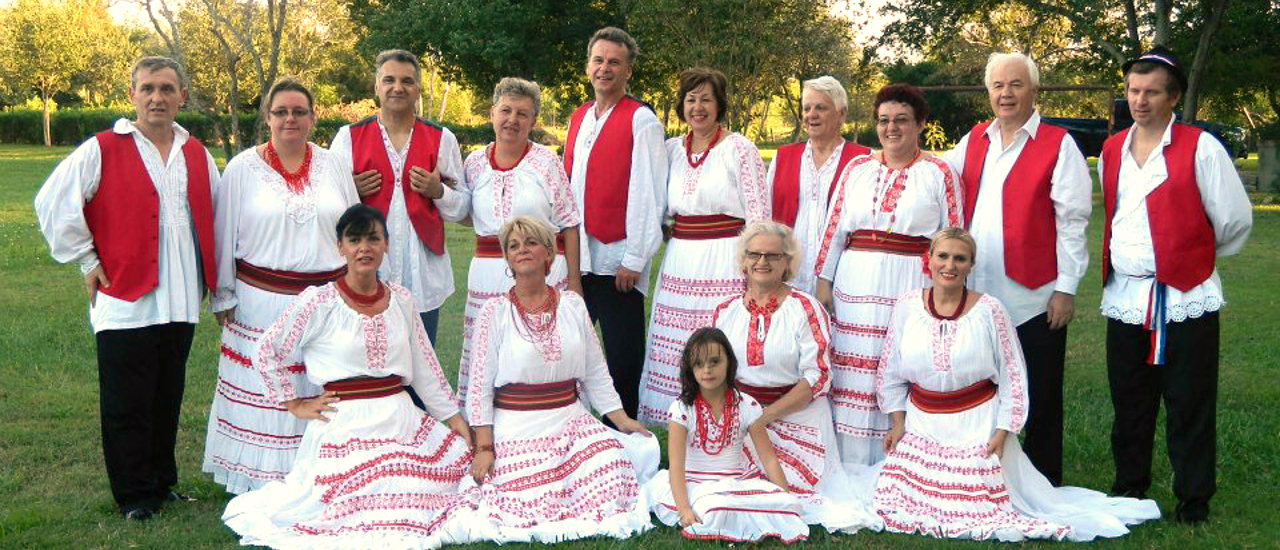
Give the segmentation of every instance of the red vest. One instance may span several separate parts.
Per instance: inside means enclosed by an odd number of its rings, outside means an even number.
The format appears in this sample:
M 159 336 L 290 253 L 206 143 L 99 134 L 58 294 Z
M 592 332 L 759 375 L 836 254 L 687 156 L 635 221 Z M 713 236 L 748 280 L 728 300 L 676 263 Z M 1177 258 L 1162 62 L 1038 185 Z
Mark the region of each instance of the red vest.
M 412 167 L 419 166 L 429 172 L 436 168 L 442 131 L 439 127 L 420 119 L 416 119 L 404 165 L 401 182 L 408 216 L 417 236 L 430 251 L 437 255 L 444 254 L 444 235 L 442 219 L 433 201 L 412 190 L 409 172 Z M 384 216 L 388 215 L 395 179 L 376 116 L 372 116 L 350 126 L 353 169 L 355 174 L 376 169 L 381 175 L 382 184 L 378 192 L 362 198 L 362 202 L 380 211 Z
M 101 177 L 96 195 L 84 205 L 83 210 L 102 267 L 112 286 L 99 288 L 101 292 L 118 299 L 133 302 L 150 292 L 158 285 L 159 221 L 159 197 L 131 134 L 118 134 L 108 129 L 95 135 L 101 151 Z M 199 253 L 200 271 L 205 286 L 212 291 L 216 286 L 213 210 L 206 150 L 198 140 L 190 137 L 181 149 L 187 168 L 187 200 Z
M 631 154 L 633 146 L 632 121 L 634 112 L 641 107 L 648 108 L 646 104 L 629 96 L 624 96 L 615 107 L 597 137 L 587 161 L 584 191 L 583 220 L 586 233 L 603 243 L 612 243 L 626 238 L 626 219 L 630 180 Z M 595 102 L 591 101 L 578 108 L 571 117 L 565 146 L 564 163 L 566 175 L 572 179 L 574 151 L 578 131 L 588 109 L 593 108 Z
M 1197 184 L 1195 169 L 1195 155 L 1201 130 L 1184 124 L 1174 124 L 1171 133 L 1171 142 L 1163 151 L 1169 178 L 1145 197 L 1156 263 L 1156 280 L 1185 292 L 1207 280 L 1214 270 L 1216 250 L 1215 234 L 1204 208 Z M 1102 279 L 1105 286 L 1111 271 L 1110 247 L 1111 227 L 1117 204 L 1117 190 L 1123 145 L 1129 128 L 1109 138 L 1103 145 L 1102 159 L 1105 171 L 1102 179 L 1105 213 L 1103 247 Z
M 794 227 L 799 205 L 799 186 L 801 163 L 806 143 L 796 143 L 783 146 L 777 150 L 775 175 L 772 184 L 772 211 L 774 221 Z M 846 140 L 842 148 L 834 176 L 828 187 L 827 197 L 829 201 L 844 168 L 855 157 L 872 153 L 869 148 Z
M 1012 280 L 1029 289 L 1038 288 L 1057 279 L 1056 234 L 1055 214 L 1051 196 L 1051 181 L 1062 141 L 1068 135 L 1065 129 L 1040 122 L 1035 138 L 1028 139 L 1005 181 L 992 184 L 1001 184 L 1005 274 Z M 982 178 L 982 173 L 990 141 L 986 131 L 991 122 L 977 124 L 969 133 L 962 177 L 964 196 L 964 224 L 970 228 Z

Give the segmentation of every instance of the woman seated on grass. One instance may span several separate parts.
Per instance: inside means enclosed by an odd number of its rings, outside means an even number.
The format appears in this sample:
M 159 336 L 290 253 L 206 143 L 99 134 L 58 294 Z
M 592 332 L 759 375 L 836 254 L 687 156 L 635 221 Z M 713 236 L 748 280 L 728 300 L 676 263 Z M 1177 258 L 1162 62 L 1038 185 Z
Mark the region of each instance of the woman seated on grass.
M 693 332 L 682 354 L 680 366 L 681 394 L 669 409 L 668 446 L 669 473 L 656 475 L 646 486 L 652 512 L 665 524 L 682 527 L 681 534 L 687 538 L 724 540 L 734 542 L 757 541 L 767 537 L 776 537 L 788 543 L 807 538 L 809 527 L 801 518 L 801 502 L 788 491 L 788 485 L 765 427 L 756 421 L 763 413 L 763 407 L 752 397 L 737 390 L 734 383 L 738 363 L 727 337 L 719 329 L 708 327 Z M 753 467 L 745 446 L 748 433 L 764 472 Z

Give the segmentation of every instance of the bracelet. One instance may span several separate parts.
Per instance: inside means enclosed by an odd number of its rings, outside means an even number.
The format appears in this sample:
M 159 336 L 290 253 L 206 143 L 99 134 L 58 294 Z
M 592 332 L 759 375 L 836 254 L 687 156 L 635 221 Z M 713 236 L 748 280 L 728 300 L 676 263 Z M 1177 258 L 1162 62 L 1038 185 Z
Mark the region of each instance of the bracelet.
M 494 448 L 492 444 L 488 444 L 486 445 L 477 445 L 476 450 L 476 454 L 483 452 L 487 452 L 494 453 Z

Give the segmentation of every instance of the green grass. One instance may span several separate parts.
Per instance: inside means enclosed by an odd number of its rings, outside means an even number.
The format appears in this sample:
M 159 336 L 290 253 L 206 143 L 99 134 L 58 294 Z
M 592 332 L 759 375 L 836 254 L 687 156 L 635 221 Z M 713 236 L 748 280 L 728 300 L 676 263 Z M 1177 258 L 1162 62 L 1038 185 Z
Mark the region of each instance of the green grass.
M 102 464 L 97 413 L 96 363 L 83 288 L 76 267 L 54 264 L 37 230 L 31 204 L 38 186 L 69 149 L 0 145 L 0 353 L 0 515 L 0 548 L 234 548 L 237 540 L 218 520 L 228 496 L 199 469 L 216 367 L 217 332 L 207 316 L 198 328 L 190 360 L 178 447 L 181 476 L 180 491 L 199 497 L 199 502 L 167 507 L 158 519 L 141 525 L 123 522 L 114 510 Z M 1275 548 L 1280 537 L 1280 523 L 1273 515 L 1280 500 L 1280 411 L 1280 383 L 1275 367 L 1280 351 L 1280 290 L 1274 275 L 1280 272 L 1280 212 L 1255 212 L 1255 230 L 1243 253 L 1219 263 L 1231 305 L 1224 309 L 1219 404 L 1219 489 L 1210 523 L 1193 529 L 1162 520 L 1138 526 L 1127 538 L 1095 542 L 1099 548 Z M 1065 476 L 1068 483 L 1096 489 L 1109 487 L 1112 471 L 1108 440 L 1111 415 L 1104 367 L 1103 320 L 1097 312 L 1100 294 L 1097 271 L 1101 207 L 1096 205 L 1090 231 L 1093 269 L 1081 287 L 1067 355 Z M 885 534 L 830 536 L 815 528 L 807 547 L 900 548 L 968 548 L 981 544 Z M 450 375 L 458 361 L 463 301 L 459 293 L 447 302 L 441 317 L 439 356 Z M 593 540 L 565 545 L 574 548 L 665 548 L 677 545 L 716 547 L 716 543 L 688 543 L 672 529 L 661 528 L 627 541 Z M 1151 495 L 1171 514 L 1170 472 L 1159 436 Z M 448 228 L 458 287 L 463 289 L 471 238 L 467 229 Z M 1027 546 L 1044 548 L 1063 545 L 1035 541 Z

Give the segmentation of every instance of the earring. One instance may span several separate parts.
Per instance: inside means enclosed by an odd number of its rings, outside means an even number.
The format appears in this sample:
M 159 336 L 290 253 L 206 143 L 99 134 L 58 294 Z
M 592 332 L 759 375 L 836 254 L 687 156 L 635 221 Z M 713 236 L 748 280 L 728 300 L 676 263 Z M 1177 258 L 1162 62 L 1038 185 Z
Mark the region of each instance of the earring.
M 508 268 L 505 268 L 505 273 L 508 278 L 514 278 L 514 275 L 510 267 L 506 267 Z

